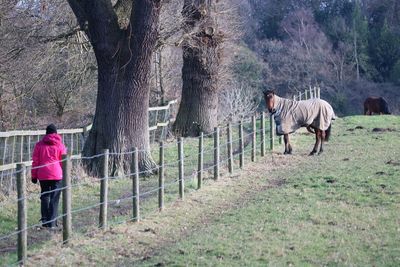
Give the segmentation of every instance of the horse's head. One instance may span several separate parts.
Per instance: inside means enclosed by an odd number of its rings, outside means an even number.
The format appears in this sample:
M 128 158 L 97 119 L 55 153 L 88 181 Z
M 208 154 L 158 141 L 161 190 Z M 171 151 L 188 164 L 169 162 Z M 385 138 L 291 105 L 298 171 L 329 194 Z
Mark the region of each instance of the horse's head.
M 272 90 L 268 90 L 263 92 L 266 105 L 267 108 L 270 113 L 274 113 L 276 111 L 274 107 L 275 105 L 275 92 Z

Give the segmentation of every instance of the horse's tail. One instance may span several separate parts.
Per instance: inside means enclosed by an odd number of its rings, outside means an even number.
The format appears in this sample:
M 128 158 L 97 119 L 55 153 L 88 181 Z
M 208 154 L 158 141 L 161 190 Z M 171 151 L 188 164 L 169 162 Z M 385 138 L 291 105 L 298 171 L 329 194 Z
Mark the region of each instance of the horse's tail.
M 325 132 L 325 141 L 329 141 L 330 136 L 331 132 L 331 129 L 332 123 L 331 123 Z

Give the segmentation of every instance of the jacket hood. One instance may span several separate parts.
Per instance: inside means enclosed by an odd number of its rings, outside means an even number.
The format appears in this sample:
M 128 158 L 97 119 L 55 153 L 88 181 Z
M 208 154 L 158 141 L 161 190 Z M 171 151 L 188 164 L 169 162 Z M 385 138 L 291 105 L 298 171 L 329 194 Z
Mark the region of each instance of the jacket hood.
M 48 134 L 43 137 L 43 142 L 50 145 L 54 145 L 60 143 L 61 143 L 61 136 L 56 133 L 51 133 L 53 134 Z

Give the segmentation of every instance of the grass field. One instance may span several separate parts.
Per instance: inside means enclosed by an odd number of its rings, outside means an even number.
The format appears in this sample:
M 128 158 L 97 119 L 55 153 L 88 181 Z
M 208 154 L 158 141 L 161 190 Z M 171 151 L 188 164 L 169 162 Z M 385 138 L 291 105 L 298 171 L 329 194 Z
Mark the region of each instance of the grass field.
M 253 195 L 245 204 L 228 211 L 214 220 L 210 226 L 178 242 L 167 249 L 160 250 L 154 257 L 141 263 L 146 266 L 162 265 L 185 266 L 205 265 L 212 266 L 220 265 L 235 266 L 305 266 L 309 265 L 326 266 L 344 265 L 349 266 L 399 266 L 400 260 L 400 119 L 393 117 L 353 117 L 339 120 L 335 126 L 336 130 L 325 155 L 311 158 L 295 167 L 277 170 L 265 177 L 277 185 Z
M 333 126 L 332 138 L 322 155 L 309 157 L 314 137 L 302 131 L 293 136 L 294 155 L 283 156 L 280 146 L 277 152 L 258 159 L 257 163 L 248 164 L 245 169 L 230 176 L 225 175 L 220 181 L 210 182 L 202 189 L 187 196 L 186 201 L 173 201 L 163 213 L 154 212 L 141 222 L 115 226 L 105 232 L 97 232 L 89 236 L 76 235 L 70 245 L 63 247 L 59 244 L 60 237 L 55 235 L 44 248 L 31 250 L 28 265 L 78 265 L 200 266 L 400 266 L 400 116 L 354 116 L 336 120 Z

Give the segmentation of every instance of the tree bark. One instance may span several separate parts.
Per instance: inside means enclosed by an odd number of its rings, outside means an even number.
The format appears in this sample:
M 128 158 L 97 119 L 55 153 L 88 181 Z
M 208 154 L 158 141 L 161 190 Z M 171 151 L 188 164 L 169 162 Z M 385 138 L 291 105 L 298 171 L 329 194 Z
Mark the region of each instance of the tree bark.
M 118 154 L 122 152 L 131 151 L 134 146 L 139 149 L 139 170 L 149 172 L 156 167 L 150 153 L 148 122 L 149 92 L 150 92 L 149 79 L 152 53 L 155 47 L 156 42 L 160 8 L 160 0 L 136 0 L 131 13 L 129 25 L 126 29 L 120 29 L 117 16 L 111 5 L 111 1 L 103 0 L 94 0 L 83 3 L 73 0 L 68 0 L 82 28 L 87 22 L 87 33 L 92 44 L 98 65 L 98 90 L 95 115 L 93 125 L 83 150 L 83 156 L 88 157 L 99 154 L 104 149 L 110 149 L 110 165 L 112 175 L 118 175 L 123 171 L 129 169 L 130 156 Z M 85 161 L 87 170 L 94 175 L 99 173 L 99 165 L 101 158 L 95 158 Z
M 187 38 L 182 41 L 183 53 L 183 59 L 182 76 L 183 82 L 181 102 L 173 129 L 176 135 L 181 136 L 198 136 L 200 132 L 209 133 L 217 126 L 218 100 L 218 72 L 220 61 L 221 50 L 220 45 L 222 39 L 221 33 L 217 32 L 216 24 L 211 14 L 211 1 L 205 0 L 185 0 L 182 13 L 185 20 L 184 30 Z

